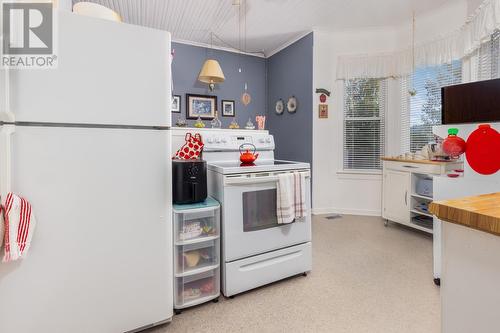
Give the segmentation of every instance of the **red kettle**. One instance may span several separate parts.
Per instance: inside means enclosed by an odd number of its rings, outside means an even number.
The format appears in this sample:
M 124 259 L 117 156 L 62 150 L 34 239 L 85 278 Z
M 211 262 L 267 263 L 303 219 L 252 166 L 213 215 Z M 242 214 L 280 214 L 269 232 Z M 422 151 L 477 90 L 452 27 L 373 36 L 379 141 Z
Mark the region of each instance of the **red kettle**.
M 244 164 L 251 164 L 255 162 L 259 155 L 258 152 L 256 155 L 256 148 L 253 144 L 247 143 L 240 145 L 239 149 L 240 153 L 240 161 Z M 249 146 L 253 147 L 253 153 L 248 149 L 247 148 L 245 152 L 242 152 L 244 146 Z
M 459 132 L 458 128 L 449 128 L 448 131 L 448 137 L 444 141 L 442 147 L 444 152 L 452 157 L 456 159 L 466 151 L 466 143 L 463 138 L 458 137 L 458 132 Z

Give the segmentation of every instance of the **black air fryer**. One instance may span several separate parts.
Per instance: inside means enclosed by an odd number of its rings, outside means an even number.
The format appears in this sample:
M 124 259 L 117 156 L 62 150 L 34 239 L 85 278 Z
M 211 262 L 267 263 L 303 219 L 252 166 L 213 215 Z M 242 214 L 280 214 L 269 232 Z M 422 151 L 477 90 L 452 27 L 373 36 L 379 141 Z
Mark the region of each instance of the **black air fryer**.
M 206 161 L 202 160 L 173 160 L 172 164 L 173 175 L 172 179 L 173 185 L 173 203 L 178 204 L 187 204 L 201 202 L 205 200 L 207 196 L 207 174 Z

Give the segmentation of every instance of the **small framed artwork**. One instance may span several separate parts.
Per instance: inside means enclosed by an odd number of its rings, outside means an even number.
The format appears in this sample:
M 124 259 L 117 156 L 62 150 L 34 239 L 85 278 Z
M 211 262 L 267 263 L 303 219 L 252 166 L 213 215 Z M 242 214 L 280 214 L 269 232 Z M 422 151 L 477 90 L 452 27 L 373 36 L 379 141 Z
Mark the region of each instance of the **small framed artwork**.
M 215 116 L 216 109 L 217 103 L 217 96 L 201 95 L 190 94 L 186 94 L 186 111 L 188 119 L 196 119 L 199 117 L 206 120 L 212 120 Z
M 319 104 L 319 118 L 325 119 L 328 118 L 328 104 Z
M 221 104 L 222 112 L 222 116 L 227 117 L 235 117 L 235 101 L 233 100 L 222 100 Z
M 181 113 L 181 96 L 179 95 L 173 95 L 172 99 L 171 112 L 174 113 Z

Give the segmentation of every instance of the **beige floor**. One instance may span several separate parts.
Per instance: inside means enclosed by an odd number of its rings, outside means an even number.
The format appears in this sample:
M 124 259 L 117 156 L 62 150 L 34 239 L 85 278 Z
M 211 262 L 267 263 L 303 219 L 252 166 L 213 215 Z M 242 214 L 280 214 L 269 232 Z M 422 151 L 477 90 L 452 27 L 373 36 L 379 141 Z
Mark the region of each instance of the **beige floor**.
M 380 218 L 352 216 L 346 216 L 340 219 L 328 220 L 320 216 L 313 219 L 313 270 L 309 276 L 292 278 L 240 295 L 233 299 L 223 299 L 217 304 L 211 303 L 187 310 L 173 318 L 173 323 L 147 331 L 149 333 L 178 332 L 340 332 L 399 332 L 431 333 L 440 331 L 440 317 L 439 288 L 433 285 L 432 270 L 432 239 L 427 235 L 392 224 L 387 229 Z

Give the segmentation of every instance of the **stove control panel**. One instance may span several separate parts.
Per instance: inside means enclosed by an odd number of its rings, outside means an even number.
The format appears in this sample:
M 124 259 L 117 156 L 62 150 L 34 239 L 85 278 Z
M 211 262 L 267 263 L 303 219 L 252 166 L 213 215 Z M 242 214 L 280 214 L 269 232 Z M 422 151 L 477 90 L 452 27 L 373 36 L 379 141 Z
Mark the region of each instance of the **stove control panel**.
M 263 134 L 241 135 L 226 135 L 214 134 L 212 135 L 207 135 L 204 139 L 205 146 L 204 149 L 206 151 L 237 151 L 242 144 L 253 144 L 260 152 L 265 150 L 272 151 L 275 147 L 273 135 Z

